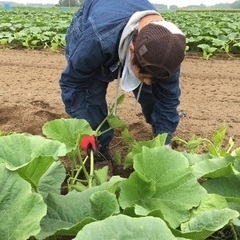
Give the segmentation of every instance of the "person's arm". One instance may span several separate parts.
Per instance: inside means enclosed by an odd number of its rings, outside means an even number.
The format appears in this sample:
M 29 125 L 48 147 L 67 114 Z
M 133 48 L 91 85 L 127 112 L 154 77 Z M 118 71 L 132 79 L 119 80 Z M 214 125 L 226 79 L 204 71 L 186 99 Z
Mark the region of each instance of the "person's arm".
M 77 112 L 85 109 L 86 100 L 86 92 L 90 83 L 91 83 L 93 76 L 102 64 L 107 60 L 107 56 L 103 53 L 100 41 L 98 39 L 93 33 L 91 36 L 87 37 L 81 36 L 82 41 L 80 40 L 76 49 L 68 59 L 67 67 L 65 69 L 62 73 L 60 80 L 60 85 L 62 92 L 62 97 L 67 113 L 74 117 L 79 117 L 73 114 Z
M 163 133 L 168 133 L 168 138 L 167 136 L 166 145 L 171 141 L 172 135 L 175 131 L 178 125 L 179 121 L 179 117 L 178 113 L 177 108 L 180 102 L 179 99 L 181 93 L 179 85 L 179 81 L 180 67 L 167 81 L 159 84 L 153 87 L 153 93 L 156 99 L 156 104 L 153 111 L 152 116 L 152 122 L 155 133 L 155 135 Z

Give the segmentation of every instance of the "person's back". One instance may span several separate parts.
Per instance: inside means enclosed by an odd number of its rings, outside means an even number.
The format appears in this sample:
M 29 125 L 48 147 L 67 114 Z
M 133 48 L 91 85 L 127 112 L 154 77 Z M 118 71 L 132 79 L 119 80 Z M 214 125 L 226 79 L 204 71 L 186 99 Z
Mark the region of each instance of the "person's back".
M 151 10 L 156 10 L 152 4 L 149 1 L 145 0 L 139 0 L 135 1 L 131 0 L 120 0 L 122 1 L 116 0 L 85 0 L 84 5 L 84 12 L 83 17 L 85 20 L 91 18 L 93 21 L 100 20 L 97 24 L 97 25 L 101 26 L 101 22 L 105 23 L 106 24 L 110 24 L 113 22 L 117 22 L 120 24 L 126 24 L 129 19 L 134 13 L 138 11 Z

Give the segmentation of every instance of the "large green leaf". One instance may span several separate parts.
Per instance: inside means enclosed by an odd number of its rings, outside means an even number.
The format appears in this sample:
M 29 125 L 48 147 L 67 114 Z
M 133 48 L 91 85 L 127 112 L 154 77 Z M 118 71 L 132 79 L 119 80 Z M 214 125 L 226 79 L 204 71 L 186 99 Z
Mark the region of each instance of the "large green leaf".
M 201 154 L 197 154 L 185 152 L 182 152 L 183 155 L 188 159 L 189 163 L 190 167 L 191 166 L 204 160 L 210 159 L 214 157 L 211 154 L 207 153 Z
M 121 206 L 125 208 L 137 205 L 142 208 L 139 214 L 143 214 L 145 208 L 145 214 L 155 210 L 160 209 L 163 214 L 165 220 L 170 223 L 171 227 L 175 228 L 185 221 L 187 221 L 190 215 L 190 209 L 199 205 L 201 198 L 206 194 L 206 190 L 200 186 L 193 174 L 190 172 L 188 160 L 179 152 L 167 148 L 163 146 L 164 147 L 149 148 L 143 147 L 142 153 L 135 156 L 134 161 L 134 168 L 136 173 L 133 173 L 133 176 L 121 183 L 120 202 Z M 151 186 L 148 191 L 144 191 L 147 185 Z M 135 211 L 139 209 L 139 207 L 135 209 Z
M 44 138 L 40 136 L 36 136 L 24 134 L 12 134 L 12 135 L 1 137 L 0 142 L 0 157 L 1 161 L 6 163 L 6 167 L 12 171 L 17 170 L 20 176 L 31 184 L 33 188 L 37 191 L 40 179 L 46 172 L 50 168 L 54 161 L 58 159 L 60 156 L 64 156 L 66 154 L 66 150 L 65 145 L 57 141 L 49 140 Z
M 123 209 L 125 209 L 132 206 L 136 206 L 137 204 L 141 205 L 143 205 L 139 203 L 145 203 L 142 200 L 150 198 L 156 193 L 156 184 L 154 181 L 148 180 L 144 180 L 141 178 L 138 177 L 140 176 L 136 173 L 138 172 L 133 172 L 128 179 L 123 182 L 120 184 L 121 188 L 120 197 L 120 204 Z M 148 212 L 146 208 L 146 212 L 145 214 L 147 215 L 149 211 Z
M 225 177 L 218 178 L 214 179 L 210 179 L 203 183 L 202 185 L 208 192 L 209 193 L 213 193 L 218 194 L 225 197 L 228 201 L 233 201 L 239 203 L 240 203 L 240 192 L 239 188 L 240 184 L 240 174 L 232 174 L 232 175 Z
M 239 153 L 238 157 L 237 155 L 235 158 L 234 163 L 234 167 L 235 171 L 236 171 L 240 172 L 240 156 L 239 158 L 240 152 L 239 150 L 240 150 L 240 148 L 238 149 Z M 236 152 L 233 153 L 236 154 Z
M 60 194 L 61 192 L 62 185 L 66 177 L 66 171 L 63 165 L 58 161 L 59 162 L 54 162 L 42 176 L 39 180 L 38 189 L 43 196 L 45 196 L 49 193 L 53 193 Z
M 105 219 L 106 218 L 114 214 L 116 214 L 120 212 L 119 205 L 115 194 L 108 192 L 110 191 L 104 190 L 92 194 L 90 198 L 92 212 L 91 210 L 91 216 L 96 219 L 99 220 Z
M 40 136 L 36 136 L 24 134 L 11 134 L 13 135 L 4 136 L 0 138 L 0 162 L 5 162 L 8 169 L 13 171 L 25 166 L 30 162 L 35 159 L 39 157 L 51 157 L 56 160 L 61 156 L 65 156 L 66 152 L 65 145 L 57 141 L 49 140 L 44 138 Z
M 184 228 L 181 232 L 176 230 L 172 230 L 175 236 L 179 236 L 188 238 L 196 240 L 201 240 L 206 239 L 214 233 L 221 229 L 232 221 L 237 219 L 238 215 L 240 214 L 236 211 L 227 208 L 223 209 L 210 209 L 203 212 L 192 218 L 186 223 Z
M 42 195 L 32 192 L 31 185 L 20 177 L 17 172 L 12 172 L 5 168 L 5 164 L 0 164 L 0 225 L 1 239 L 16 240 L 25 240 L 32 236 L 36 234 L 40 231 L 40 221 L 46 213 L 47 207 L 43 200 Z
M 119 212 L 116 203 L 116 196 L 114 197 L 111 191 L 117 187 L 119 181 L 122 181 L 122 179 L 118 177 L 113 177 L 110 181 L 99 186 L 87 189 L 82 192 L 77 192 L 73 191 L 65 195 L 54 194 L 50 194 L 46 197 L 45 201 L 48 207 L 47 214 L 41 221 L 41 232 L 37 235 L 37 239 L 43 239 L 49 236 L 56 235 L 68 235 L 75 236 L 77 233 L 84 225 L 96 220 L 96 218 L 100 218 L 108 217 L 114 214 Z M 99 208 L 98 203 L 100 196 L 102 199 L 100 202 L 101 209 L 107 208 L 103 213 L 99 214 Z M 110 191 L 107 194 L 106 190 Z
M 104 240 L 108 239 L 121 240 L 131 239 L 132 240 L 144 240 L 148 239 L 155 240 L 178 240 L 171 232 L 164 221 L 158 218 L 151 217 L 137 218 L 132 218 L 127 216 L 121 215 L 113 216 L 106 219 L 102 221 L 92 223 L 84 227 L 73 240 Z
M 239 216 L 239 212 L 226 208 L 224 209 L 214 209 L 206 210 L 190 220 L 187 224 L 185 230 L 184 228 L 184 232 L 198 231 L 205 230 L 211 231 L 213 233 L 218 230 L 222 228 L 230 222 L 228 221 L 235 219 Z
M 86 120 L 82 119 L 57 119 L 46 123 L 45 124 L 42 129 L 43 133 L 49 138 L 59 141 L 65 144 L 67 148 L 68 153 L 69 152 L 73 150 L 77 147 L 78 147 L 78 142 L 80 138 L 80 136 L 85 135 L 92 135 L 95 133 L 91 128 L 89 124 Z
M 40 178 L 42 177 L 52 164 L 54 161 L 55 160 L 51 157 L 38 157 L 33 160 L 26 165 L 22 167 L 17 170 L 20 176 L 31 184 L 33 188 L 37 191 Z
M 190 238 L 196 240 L 200 240 L 205 239 L 211 235 L 215 232 L 221 229 L 231 221 L 236 220 L 239 215 L 239 213 L 228 208 L 228 204 L 225 198 L 219 195 L 211 194 L 207 194 L 202 198 L 201 203 L 198 208 L 192 210 L 191 218 L 186 222 L 181 225 L 181 232 L 176 230 L 173 231 L 176 236 L 182 236 Z
M 129 152 L 125 160 L 125 168 L 130 167 L 133 165 L 133 160 L 136 154 L 143 152 L 142 151 L 143 146 L 151 148 L 162 146 L 164 145 L 168 134 L 164 133 L 162 134 L 157 135 L 154 139 L 146 141 L 141 141 L 136 143 L 133 147 L 130 153 Z
M 199 162 L 190 167 L 195 176 L 198 178 L 202 177 L 213 178 L 221 177 L 230 175 L 230 174 L 234 173 L 233 164 L 228 159 L 221 157 L 216 158 L 206 159 Z

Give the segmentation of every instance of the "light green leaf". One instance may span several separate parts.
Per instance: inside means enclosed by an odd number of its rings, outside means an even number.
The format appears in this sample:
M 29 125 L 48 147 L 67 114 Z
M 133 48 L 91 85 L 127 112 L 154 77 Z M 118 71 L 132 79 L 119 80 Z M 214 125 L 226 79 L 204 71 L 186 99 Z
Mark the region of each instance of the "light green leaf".
M 20 176 L 24 179 L 30 183 L 35 191 L 37 191 L 39 180 L 42 176 L 48 169 L 52 164 L 54 161 L 55 160 L 51 157 L 38 157 L 33 160 L 26 165 L 22 167 L 17 170 Z
M 213 193 L 218 194 L 225 197 L 228 201 L 232 201 L 240 203 L 240 193 L 239 189 L 240 183 L 240 174 L 232 174 L 232 175 L 225 177 L 218 178 L 214 179 L 210 179 L 203 183 L 202 185 L 208 192 L 209 193 Z
M 226 208 L 224 209 L 213 209 L 204 211 L 197 215 L 188 222 L 186 228 L 182 230 L 184 231 L 182 232 L 189 232 L 205 230 L 211 231 L 212 233 L 222 228 L 230 222 L 228 221 L 235 219 L 239 216 L 239 212 Z
M 142 200 L 143 199 L 151 198 L 154 194 L 156 191 L 156 186 L 155 182 L 150 180 L 139 178 L 138 174 L 134 171 L 127 180 L 123 181 L 120 185 L 121 191 L 120 193 L 119 202 L 122 208 L 125 209 L 129 207 L 135 206 L 137 205 L 141 206 Z M 149 211 L 148 210 L 146 215 L 147 215 Z
M 237 159 L 234 163 L 234 169 L 236 172 L 240 173 L 240 159 Z
M 227 176 L 233 173 L 234 173 L 233 166 L 231 162 L 225 158 L 222 158 L 218 157 L 220 158 L 215 158 L 203 160 L 191 166 L 191 169 L 194 175 L 198 178 L 203 177 L 210 178 L 214 178 Z
M 42 129 L 43 132 L 47 137 L 65 144 L 67 148 L 67 152 L 69 152 L 73 150 L 77 147 L 78 147 L 80 137 L 84 135 L 92 135 L 95 133 L 91 128 L 89 124 L 86 120 L 82 119 L 57 119 L 46 123 L 45 124 Z
M 198 214 L 211 209 L 219 209 L 217 210 L 223 209 L 228 207 L 228 204 L 225 198 L 219 195 L 215 194 L 208 194 L 202 197 L 201 202 L 198 208 L 192 210 L 193 216 L 199 215 Z
M 125 143 L 132 144 L 136 143 L 136 141 L 133 135 L 131 134 L 130 133 L 128 129 L 129 128 L 125 128 L 121 133 L 123 140 Z
M 41 195 L 36 193 L 32 193 L 31 185 L 20 177 L 17 172 L 12 172 L 5 168 L 5 164 L 0 164 L 0 225 L 1 239 L 16 240 L 25 240 L 32 236 L 36 234 L 40 231 L 40 221 L 46 213 L 47 208 L 45 204 Z
M 189 210 L 199 205 L 200 204 L 200 200 L 207 192 L 198 184 L 197 180 L 191 172 L 190 173 L 188 160 L 180 153 L 169 148 L 164 147 L 157 147 L 150 149 L 143 146 L 142 153 L 135 156 L 134 161 L 135 174 L 121 184 L 121 189 L 119 201 L 123 208 L 134 206 L 136 204 L 145 208 L 149 212 L 159 209 L 162 211 L 164 218 L 173 228 L 177 227 L 181 223 L 188 220 L 190 214 Z M 151 192 L 147 191 L 145 195 L 146 183 L 151 184 Z M 152 191 L 155 189 L 154 194 Z
M 47 211 L 47 215 L 42 219 L 41 224 L 41 232 L 37 235 L 37 239 L 44 239 L 50 236 L 54 235 L 63 234 L 68 235 L 75 236 L 77 233 L 84 225 L 96 220 L 94 217 L 96 216 L 96 200 L 93 196 L 92 203 L 90 199 L 92 194 L 103 191 L 105 192 L 101 194 L 107 193 L 103 190 L 109 190 L 113 187 L 116 188 L 115 184 L 122 180 L 121 178 L 112 178 L 109 182 L 102 184 L 99 186 L 90 188 L 85 190 L 81 192 L 77 192 L 73 191 L 65 195 L 54 194 L 50 194 L 44 199 L 48 207 Z M 109 208 L 109 201 L 113 196 L 108 194 L 107 198 L 103 197 L 107 202 L 102 201 L 102 208 L 104 208 L 104 202 L 105 204 L 105 208 Z M 116 212 L 116 208 L 114 207 L 107 211 L 103 214 L 110 216 Z M 96 194 L 96 198 L 100 197 Z
M 188 159 L 189 163 L 190 167 L 191 166 L 200 162 L 206 160 L 213 158 L 213 156 L 208 153 L 201 154 L 197 154 L 185 152 L 182 152 L 183 155 Z
M 63 156 L 66 154 L 66 150 L 65 145 L 59 142 L 46 139 L 40 136 L 36 136 L 24 134 L 11 134 L 11 135 L 0 137 L 0 162 L 5 162 L 8 169 L 13 171 L 25 166 L 30 162 L 36 158 L 41 157 L 51 157 L 56 160 L 61 156 Z
M 125 160 L 125 168 L 131 167 L 133 164 L 133 160 L 136 154 L 141 153 L 142 151 L 143 146 L 147 147 L 152 148 L 164 145 L 166 141 L 167 135 L 168 134 L 164 133 L 162 134 L 157 135 L 154 139 L 146 141 L 141 141 L 136 143 L 133 147 L 131 151 L 132 152 L 129 152 Z
M 218 39 L 213 39 L 212 41 L 214 46 L 221 47 L 225 45 L 225 41 Z
M 113 127 L 113 129 L 118 128 L 123 129 L 127 127 L 126 123 L 124 123 L 118 116 L 111 114 L 113 115 L 109 115 L 107 119 L 108 122 L 112 129 Z
M 66 171 L 62 163 L 60 162 L 54 162 L 45 172 L 42 176 L 39 181 L 38 188 L 42 195 L 45 196 L 49 193 L 54 193 L 59 194 L 61 193 L 62 185 L 66 176 Z
M 96 192 L 92 194 L 90 198 L 92 212 L 91 210 L 91 216 L 96 219 L 98 220 L 102 220 L 114 214 L 120 213 L 119 212 L 119 205 L 115 194 L 111 193 L 106 190 L 101 191 L 97 192 Z
M 127 216 L 121 215 L 117 215 L 119 216 L 114 216 L 98 222 L 92 223 L 84 227 L 73 240 L 97 240 L 95 239 L 102 240 L 110 239 L 119 240 L 123 240 L 127 239 L 136 240 L 144 240 L 148 239 L 155 240 L 178 240 L 171 232 L 164 221 L 158 218 L 151 217 L 137 218 L 132 218 Z
M 184 237 L 191 239 L 198 240 L 208 239 L 208 237 L 212 235 L 215 232 L 221 229 L 229 223 L 229 222 L 237 220 L 238 214 L 239 216 L 238 212 L 227 208 L 223 209 L 213 209 L 207 210 L 192 218 L 186 223 L 184 228 L 182 232 L 173 229 L 172 231 L 175 236 L 179 236 Z
M 109 167 L 108 166 L 104 166 L 104 167 L 97 170 L 94 170 L 93 174 L 94 176 L 94 180 L 96 181 L 96 185 L 99 185 L 105 182 L 107 182 L 108 178 L 109 178 L 108 174 L 109 170 Z
M 200 206 L 197 208 L 192 210 L 192 214 L 190 219 L 186 222 L 181 225 L 181 232 L 177 230 L 173 230 L 174 235 L 187 237 L 196 240 L 201 240 L 206 239 L 215 232 L 221 229 L 231 221 L 235 219 L 239 215 L 237 211 L 230 210 L 228 207 L 228 204 L 225 198 L 219 195 L 213 194 L 207 194 L 202 198 Z

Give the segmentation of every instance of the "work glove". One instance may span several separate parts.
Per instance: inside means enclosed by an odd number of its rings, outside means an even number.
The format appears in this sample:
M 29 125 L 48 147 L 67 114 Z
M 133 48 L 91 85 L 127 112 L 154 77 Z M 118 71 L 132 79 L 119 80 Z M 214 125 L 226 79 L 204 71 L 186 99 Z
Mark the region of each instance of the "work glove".
M 98 146 L 96 138 L 94 135 L 90 135 L 92 136 L 85 136 L 81 139 L 80 144 L 80 148 L 89 156 L 91 152 L 91 150 L 95 152 L 97 151 Z

